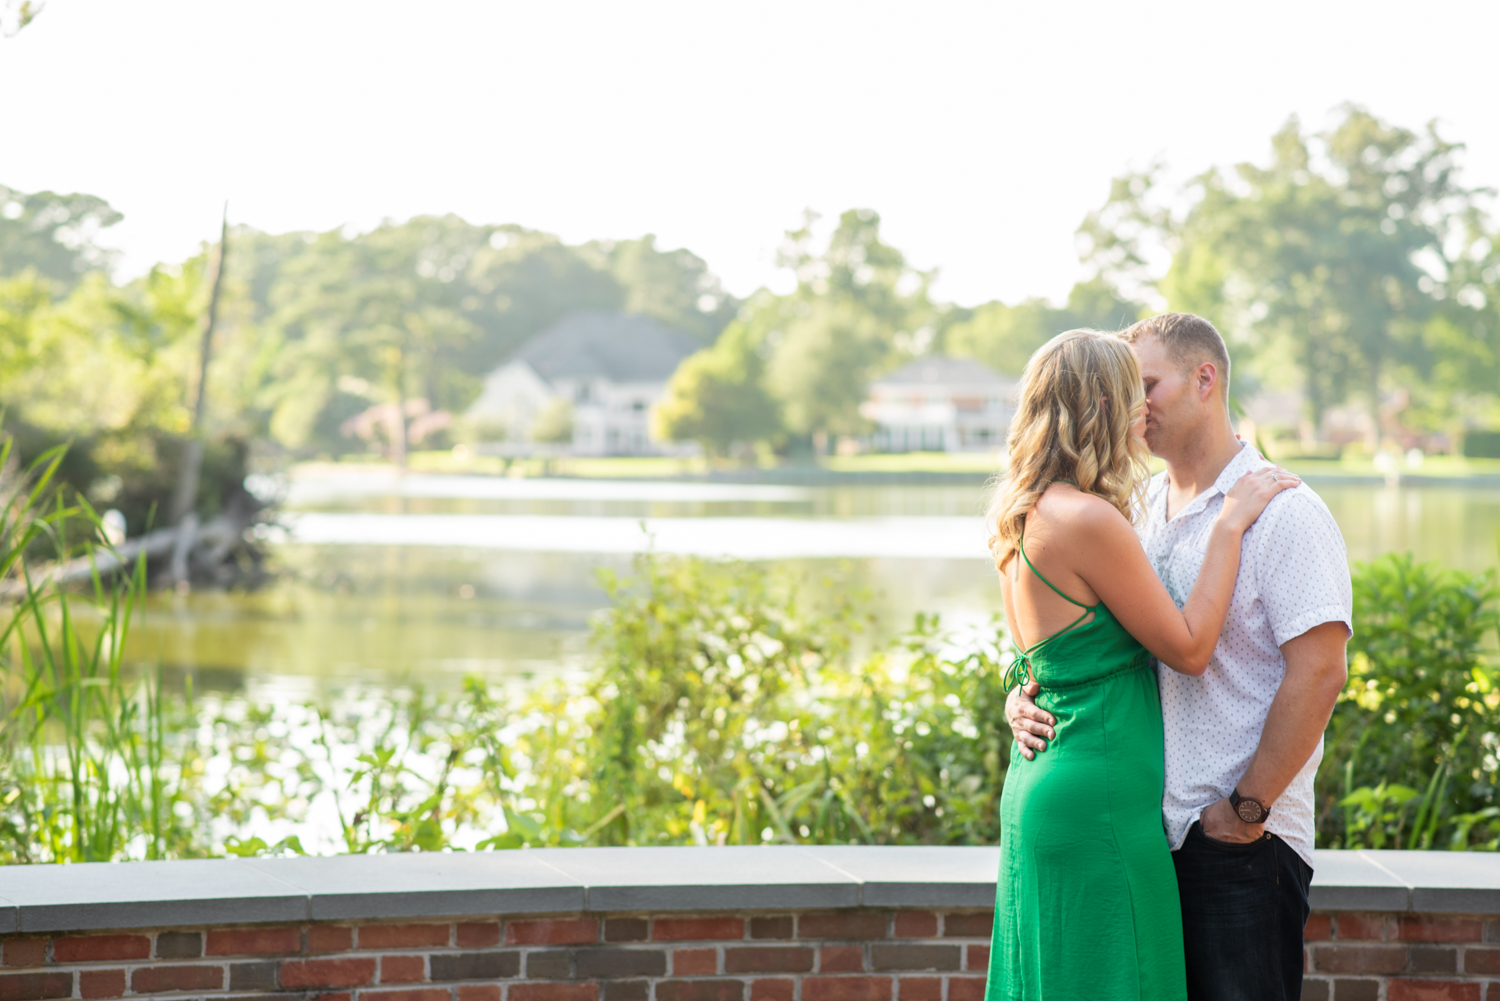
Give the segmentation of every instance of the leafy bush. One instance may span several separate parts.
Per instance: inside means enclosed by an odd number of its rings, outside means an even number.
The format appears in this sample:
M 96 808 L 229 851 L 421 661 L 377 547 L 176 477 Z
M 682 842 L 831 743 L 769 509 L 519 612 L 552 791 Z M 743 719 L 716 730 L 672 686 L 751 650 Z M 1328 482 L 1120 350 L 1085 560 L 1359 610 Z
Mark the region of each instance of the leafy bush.
M 1500 753 L 1500 676 L 1485 638 L 1500 624 L 1492 573 L 1469 574 L 1413 562 L 1410 555 L 1389 554 L 1355 569 L 1354 580 L 1355 633 L 1350 645 L 1349 679 L 1327 730 L 1325 758 L 1318 774 L 1319 843 L 1325 847 L 1370 848 L 1500 847 L 1500 800 L 1497 796 L 1497 757 Z

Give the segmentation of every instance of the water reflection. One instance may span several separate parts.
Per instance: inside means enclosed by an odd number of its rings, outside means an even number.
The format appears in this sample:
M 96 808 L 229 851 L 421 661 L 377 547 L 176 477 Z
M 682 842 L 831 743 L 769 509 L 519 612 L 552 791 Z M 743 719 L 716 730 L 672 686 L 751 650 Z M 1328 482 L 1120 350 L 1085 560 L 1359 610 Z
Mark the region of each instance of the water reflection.
M 903 629 L 917 610 L 939 612 L 958 624 L 985 622 L 997 607 L 998 591 L 982 549 L 980 486 L 758 487 L 712 484 L 599 484 L 582 481 L 502 481 L 503 489 L 413 476 L 396 496 L 376 490 L 307 492 L 293 497 L 303 518 L 321 519 L 325 531 L 358 524 L 360 516 L 378 515 L 384 530 L 406 533 L 397 545 L 366 536 L 339 544 L 287 541 L 276 549 L 286 576 L 277 586 L 256 595 L 156 596 L 127 653 L 132 660 L 160 662 L 176 675 L 192 672 L 197 686 L 229 691 L 247 686 L 290 699 L 354 683 L 388 685 L 411 681 L 452 688 L 467 674 L 517 681 L 579 669 L 586 661 L 589 619 L 606 601 L 595 575 L 600 568 L 628 569 L 631 551 L 643 545 L 638 519 L 664 519 L 683 551 L 773 555 L 818 587 L 862 587 L 871 593 L 878 634 Z M 1392 549 L 1472 570 L 1496 566 L 1500 489 L 1450 486 L 1393 487 L 1313 482 L 1343 528 L 1352 560 L 1365 560 Z M 421 533 L 450 517 L 472 526 L 542 527 L 561 538 L 603 537 L 614 551 L 550 551 L 545 539 L 525 539 L 508 549 L 496 538 Z M 851 557 L 811 559 L 808 552 Z

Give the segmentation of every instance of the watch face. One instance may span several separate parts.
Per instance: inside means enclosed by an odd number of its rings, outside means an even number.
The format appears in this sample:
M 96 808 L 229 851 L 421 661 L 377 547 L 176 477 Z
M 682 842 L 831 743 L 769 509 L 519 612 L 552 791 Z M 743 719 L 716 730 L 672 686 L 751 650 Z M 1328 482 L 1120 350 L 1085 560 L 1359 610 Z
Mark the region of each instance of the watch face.
M 1241 820 L 1247 823 L 1257 823 L 1260 819 L 1261 807 L 1252 800 L 1242 799 L 1236 809 L 1237 813 Z

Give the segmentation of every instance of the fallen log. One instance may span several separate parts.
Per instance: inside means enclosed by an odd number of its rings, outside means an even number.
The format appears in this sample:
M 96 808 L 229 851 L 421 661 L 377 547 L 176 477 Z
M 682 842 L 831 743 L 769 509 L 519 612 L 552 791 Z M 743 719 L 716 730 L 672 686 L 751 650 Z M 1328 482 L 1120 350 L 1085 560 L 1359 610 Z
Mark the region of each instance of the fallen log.
M 238 546 L 251 547 L 245 532 L 256 519 L 222 514 L 200 525 L 195 515 L 190 514 L 177 526 L 158 529 L 115 546 L 100 545 L 87 554 L 40 568 L 31 578 L 33 589 L 74 584 L 91 579 L 96 572 L 103 579 L 131 569 L 143 555 L 148 564 L 165 559 L 170 561 L 169 576 L 165 583 L 179 586 L 192 580 L 194 568 L 216 577 L 224 577 L 214 572 L 222 567 Z M 27 582 L 13 579 L 0 582 L 0 598 L 20 598 L 27 594 Z

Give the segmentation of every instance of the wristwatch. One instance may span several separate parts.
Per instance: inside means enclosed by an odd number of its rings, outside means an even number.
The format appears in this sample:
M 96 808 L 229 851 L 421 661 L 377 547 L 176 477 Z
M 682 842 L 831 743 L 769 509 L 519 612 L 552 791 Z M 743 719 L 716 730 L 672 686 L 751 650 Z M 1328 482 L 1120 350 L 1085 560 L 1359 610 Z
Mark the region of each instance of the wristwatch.
M 1248 824 L 1259 824 L 1265 821 L 1269 813 L 1269 808 L 1254 798 L 1244 797 L 1236 789 L 1231 792 L 1229 799 L 1232 807 L 1241 821 Z

